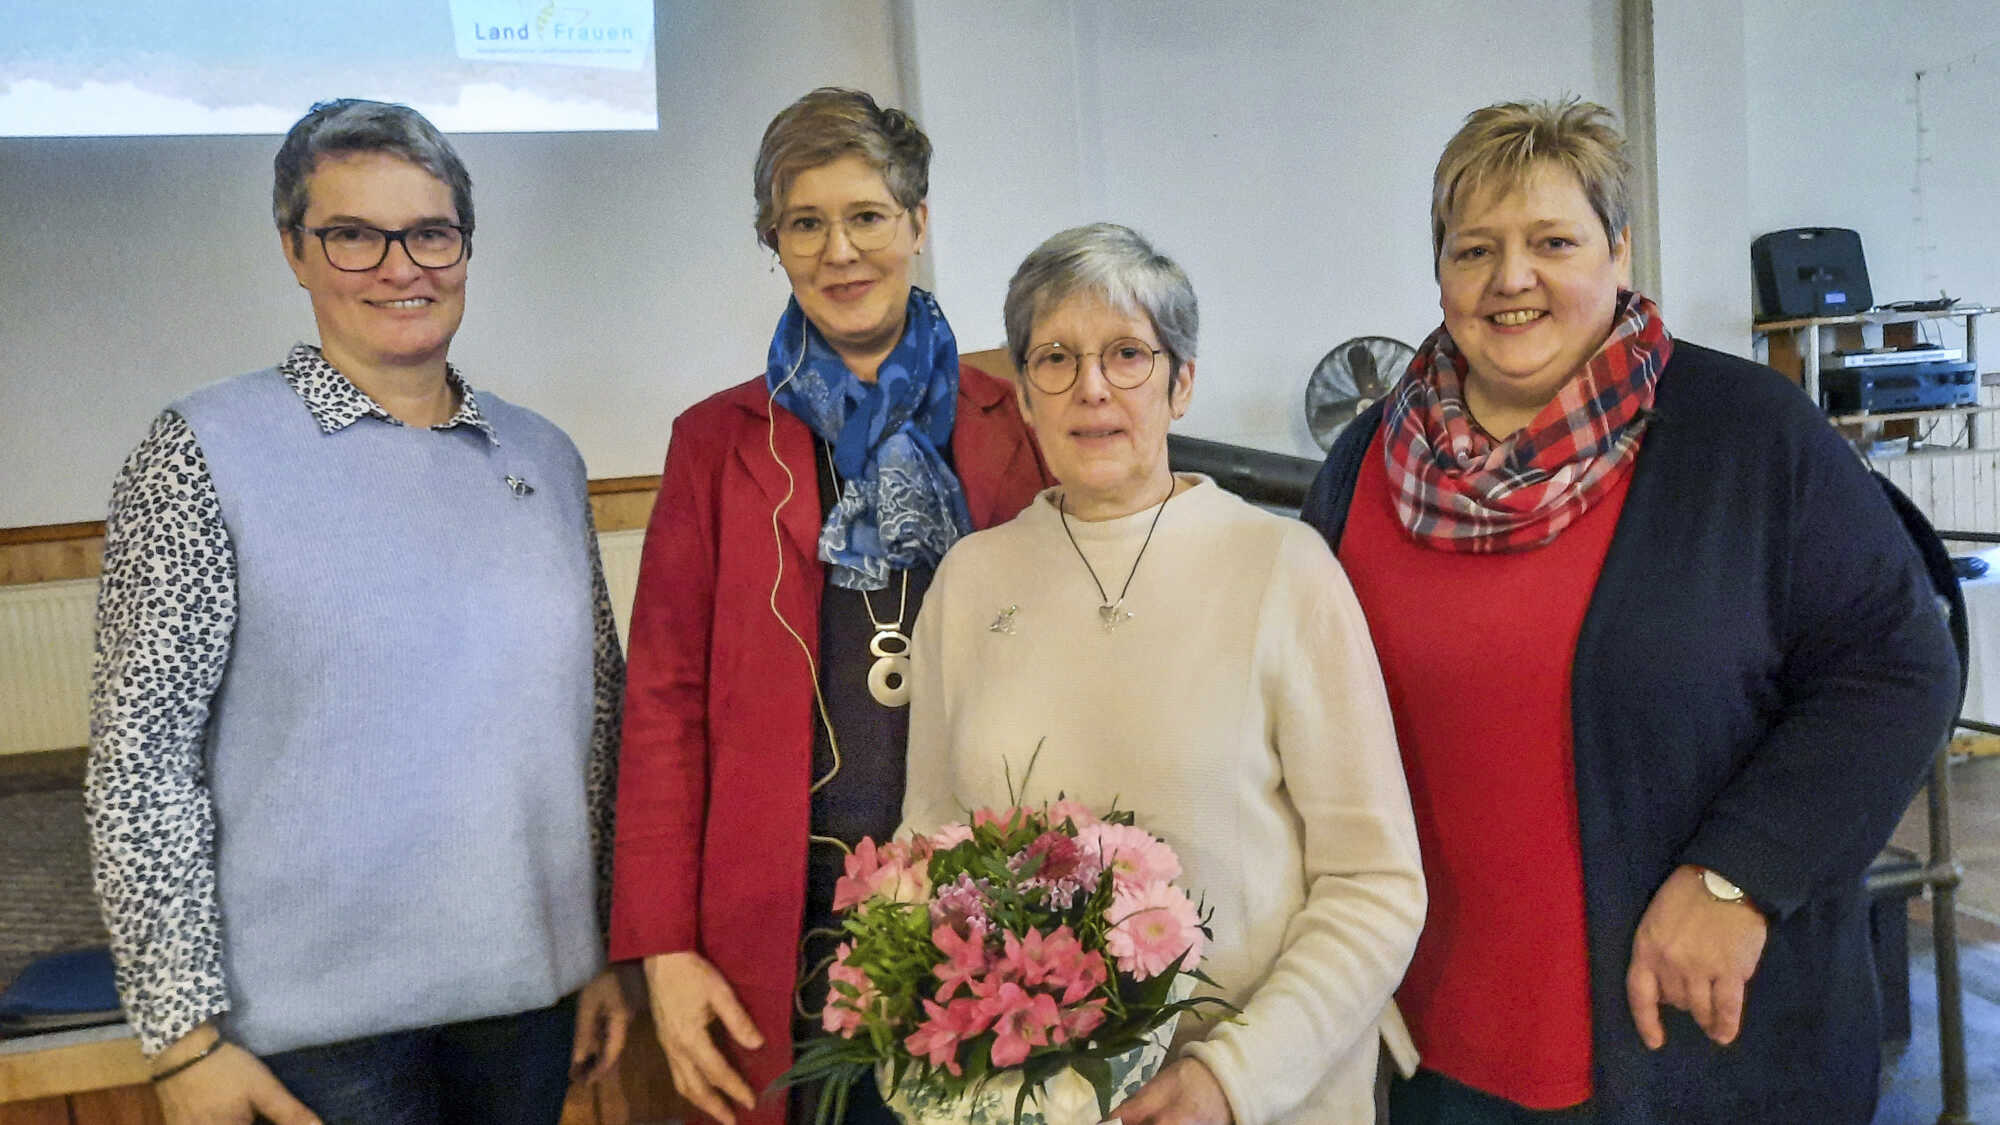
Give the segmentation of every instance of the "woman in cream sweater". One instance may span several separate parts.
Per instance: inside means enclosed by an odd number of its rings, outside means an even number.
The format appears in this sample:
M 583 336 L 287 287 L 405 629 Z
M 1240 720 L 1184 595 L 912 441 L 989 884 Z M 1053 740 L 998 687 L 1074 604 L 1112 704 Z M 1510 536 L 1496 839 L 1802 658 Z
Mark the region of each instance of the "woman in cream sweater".
M 943 561 L 917 623 L 905 824 L 922 831 L 1007 799 L 1007 769 L 1017 777 L 1040 741 L 1031 800 L 1063 794 L 1094 806 L 1131 808 L 1183 858 L 1183 884 L 1214 910 L 1205 968 L 1243 1015 L 1231 1023 L 1184 1021 L 1174 1062 L 1116 1112 L 1123 1122 L 1370 1122 L 1380 1036 L 1408 1066 L 1409 1044 L 1390 1003 L 1423 921 L 1425 897 L 1410 808 L 1379 672 L 1363 619 L 1339 566 L 1311 528 L 1255 509 L 1203 477 L 1170 472 L 1165 434 L 1192 402 L 1197 308 L 1183 271 L 1128 228 L 1099 223 L 1059 233 L 1029 255 L 1011 281 L 1004 312 L 1021 405 L 1058 483 L 1010 523 L 965 538 Z

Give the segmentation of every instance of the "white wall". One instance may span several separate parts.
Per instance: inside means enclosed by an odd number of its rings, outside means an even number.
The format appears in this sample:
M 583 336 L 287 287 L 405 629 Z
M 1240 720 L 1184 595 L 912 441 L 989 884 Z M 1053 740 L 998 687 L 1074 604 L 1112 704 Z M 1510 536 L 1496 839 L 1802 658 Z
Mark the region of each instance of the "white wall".
M 597 477 L 657 472 L 670 417 L 708 392 L 756 373 L 786 287 L 750 234 L 750 160 L 767 118 L 803 90 L 828 81 L 861 85 L 914 108 L 936 142 L 929 270 L 967 350 L 1000 344 L 1000 301 L 1011 269 L 1041 237 L 1077 222 L 1110 217 L 1142 228 L 1188 267 L 1204 305 L 1199 391 L 1187 432 L 1308 454 L 1299 404 L 1306 373 L 1335 342 L 1369 332 L 1418 341 L 1437 321 L 1425 214 L 1430 165 L 1465 111 L 1496 98 L 1570 93 L 1618 104 L 1618 0 L 1543 0 L 1526 11 L 1423 0 L 1390 5 L 1299 1 L 1163 5 L 1141 0 L 858 0 L 831 6 L 752 0 L 658 0 L 662 128 L 658 134 L 464 137 L 460 144 L 479 184 L 480 230 L 469 316 L 453 354 L 476 381 L 552 416 L 576 437 Z M 1822 223 L 1860 228 L 1881 299 L 1935 290 L 2000 302 L 2000 211 L 1990 205 L 2000 163 L 1990 106 L 2000 103 L 2000 13 L 1974 0 L 1943 0 L 1921 9 L 1862 0 L 1682 0 L 1654 5 L 1664 305 L 1678 334 L 1738 350 L 1747 314 L 1747 239 L 1764 230 Z M 116 464 L 160 406 L 191 386 L 272 362 L 313 326 L 265 219 L 273 137 L 0 141 L 0 527 L 98 518 Z M 1930 67 L 1925 110 L 1933 131 L 1923 206 L 1935 248 L 1926 252 L 1917 222 L 1914 72 Z
M 1932 0 L 1924 4 L 1887 4 L 1872 0 L 1768 0 L 1744 5 L 1752 234 L 1800 226 L 1849 227 L 1859 231 L 1876 301 L 1936 296 L 1939 289 L 1986 304 L 2000 303 L 2000 133 L 1993 114 L 2000 105 L 2000 9 L 1986 0 Z M 1922 102 L 1926 135 L 1919 135 L 1917 71 L 1924 71 Z M 1990 350 L 1981 366 L 1996 368 Z
M 807 5 L 778 0 L 660 0 L 657 11 L 661 126 L 659 133 L 465 136 L 456 141 L 475 179 L 479 226 L 466 321 L 451 354 L 473 382 L 547 414 L 574 435 L 596 477 L 658 472 L 671 417 L 704 395 L 757 373 L 787 288 L 752 235 L 751 167 L 762 130 L 776 110 L 815 85 L 858 84 L 893 102 L 899 99 L 888 0 Z M 314 338 L 309 306 L 284 266 L 269 216 L 270 166 L 277 137 L 0 140 L 0 527 L 99 519 L 118 463 L 162 405 L 195 385 L 276 362 L 293 340 Z M 300 107 L 342 91 L 301 89 Z
M 960 337 L 973 347 L 1001 343 L 1000 306 L 1011 270 L 1039 240 L 1071 224 L 1107 218 L 1136 227 L 1182 263 L 1194 282 L 1203 311 L 1196 402 L 1182 429 L 1191 434 L 1315 456 L 1300 407 L 1306 377 L 1324 352 L 1351 336 L 1382 333 L 1416 344 L 1439 321 L 1428 244 L 1428 190 L 1435 158 L 1466 112 L 1499 98 L 1575 93 L 1616 107 L 1618 97 L 1616 5 L 1608 0 L 1546 0 L 1527 19 L 1519 9 L 1422 0 L 1391 5 L 1283 2 L 1166 5 L 1140 0 L 1049 0 L 997 5 L 968 0 L 910 0 L 915 96 L 940 153 L 932 190 L 938 289 Z
M 1740 355 L 1750 355 L 1752 310 L 1748 248 L 1751 238 L 1751 190 L 1746 165 L 1751 155 L 1746 120 L 1746 56 L 1743 48 L 1744 0 L 1662 0 L 1653 4 L 1654 102 L 1660 273 L 1659 301 L 1663 318 L 1676 337 Z

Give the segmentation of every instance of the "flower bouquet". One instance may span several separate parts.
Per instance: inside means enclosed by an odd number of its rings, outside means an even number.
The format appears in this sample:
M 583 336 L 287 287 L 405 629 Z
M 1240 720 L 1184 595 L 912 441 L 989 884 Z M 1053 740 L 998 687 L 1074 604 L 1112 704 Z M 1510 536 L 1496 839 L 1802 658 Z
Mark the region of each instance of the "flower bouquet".
M 1219 997 L 1189 998 L 1196 980 L 1213 983 L 1196 968 L 1210 932 L 1203 914 L 1174 881 L 1181 863 L 1167 844 L 1134 825 L 1132 813 L 1114 811 L 1100 817 L 1073 801 L 984 811 L 932 834 L 879 845 L 865 838 L 848 858 L 834 898 L 846 938 L 831 964 L 823 1026 L 832 1034 L 808 1044 L 779 1084 L 822 1083 L 816 1121 L 840 1121 L 852 1083 L 875 1073 L 889 1105 L 908 1122 L 938 1120 L 1046 1125 L 1097 1121 L 1157 1071 L 1179 1014 L 1204 1003 L 1229 1008 Z

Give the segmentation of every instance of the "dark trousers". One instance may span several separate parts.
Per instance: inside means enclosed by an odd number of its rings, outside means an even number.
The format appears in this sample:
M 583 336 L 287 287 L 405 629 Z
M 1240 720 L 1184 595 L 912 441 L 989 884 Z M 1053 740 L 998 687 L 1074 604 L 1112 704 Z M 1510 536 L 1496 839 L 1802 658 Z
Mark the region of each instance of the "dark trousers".
M 283 1085 L 328 1125 L 557 1125 L 567 1091 L 570 1054 L 574 1039 L 576 999 L 573 995 L 546 1009 L 382 1035 L 280 1053 L 262 1059 Z
M 1410 1079 L 1395 1075 L 1389 1080 L 1388 1117 L 1390 1125 L 1588 1125 L 1595 1120 L 1589 1104 L 1557 1110 L 1534 1110 L 1469 1087 L 1421 1066 Z

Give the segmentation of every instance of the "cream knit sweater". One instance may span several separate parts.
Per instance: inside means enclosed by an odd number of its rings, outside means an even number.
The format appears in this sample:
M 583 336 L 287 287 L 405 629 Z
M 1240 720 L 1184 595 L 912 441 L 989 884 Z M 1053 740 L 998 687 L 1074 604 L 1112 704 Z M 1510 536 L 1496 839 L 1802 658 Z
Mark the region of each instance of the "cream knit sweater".
M 1053 488 L 1010 523 L 966 537 L 944 558 L 915 627 L 906 826 L 923 831 L 1008 799 L 1006 768 L 1018 784 L 1037 742 L 1046 739 L 1026 797 L 1037 801 L 1063 794 L 1102 809 L 1115 802 L 1175 848 L 1185 866 L 1181 883 L 1213 910 L 1214 938 L 1203 967 L 1242 1010 L 1241 1023 L 1183 1024 L 1178 1040 L 1219 1079 L 1239 1125 L 1371 1122 L 1379 1030 L 1407 1066 L 1414 1054 L 1390 1001 L 1417 940 L 1426 902 L 1411 811 L 1386 698 L 1362 614 L 1339 565 L 1311 527 L 1257 510 L 1203 477 L 1182 477 L 1192 485 L 1167 503 L 1124 602 L 1133 617 L 1108 634 L 1099 623 L 1097 589 L 1061 527 Z M 1115 600 L 1156 515 L 1151 509 L 1102 523 L 1069 522 L 1080 549 Z M 993 627 L 1010 606 L 1011 634 Z

